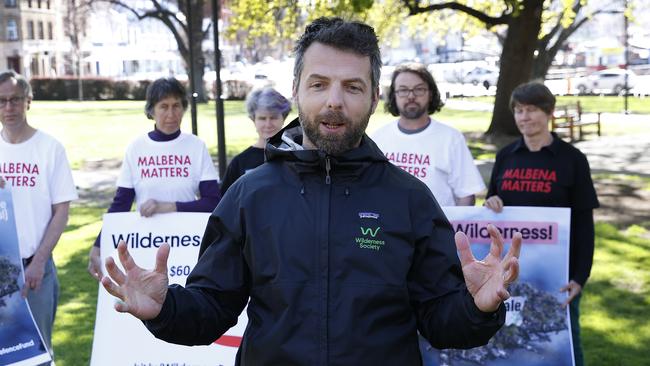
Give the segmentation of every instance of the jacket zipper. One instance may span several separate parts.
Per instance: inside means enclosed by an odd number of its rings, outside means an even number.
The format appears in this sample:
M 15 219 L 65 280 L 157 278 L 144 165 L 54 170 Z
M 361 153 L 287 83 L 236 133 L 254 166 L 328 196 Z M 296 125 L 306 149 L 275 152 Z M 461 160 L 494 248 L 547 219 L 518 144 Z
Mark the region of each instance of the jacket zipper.
M 331 179 L 330 174 L 331 166 L 330 159 L 331 158 L 327 157 L 325 159 L 325 164 L 326 174 L 325 183 L 328 185 L 332 184 L 331 183 Z

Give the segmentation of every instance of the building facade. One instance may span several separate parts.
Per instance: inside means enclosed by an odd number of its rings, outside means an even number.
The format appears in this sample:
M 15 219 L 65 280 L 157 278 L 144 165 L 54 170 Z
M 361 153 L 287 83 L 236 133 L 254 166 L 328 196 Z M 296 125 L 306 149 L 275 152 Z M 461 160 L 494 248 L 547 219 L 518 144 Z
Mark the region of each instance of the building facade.
M 62 17 L 63 7 L 60 0 L 0 0 L 0 69 L 12 69 L 28 77 L 54 77 L 63 74 L 64 66 L 63 56 L 69 48 L 62 26 Z

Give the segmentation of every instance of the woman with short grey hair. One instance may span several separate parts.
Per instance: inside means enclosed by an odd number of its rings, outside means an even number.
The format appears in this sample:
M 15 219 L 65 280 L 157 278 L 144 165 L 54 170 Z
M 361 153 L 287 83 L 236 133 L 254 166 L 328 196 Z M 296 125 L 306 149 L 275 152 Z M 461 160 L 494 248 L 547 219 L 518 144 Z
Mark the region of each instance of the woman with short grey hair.
M 291 110 L 291 102 L 274 89 L 269 87 L 251 92 L 246 99 L 246 107 L 249 118 L 253 121 L 258 137 L 257 141 L 241 153 L 233 158 L 228 167 L 221 185 L 222 196 L 227 190 L 240 176 L 264 163 L 264 148 L 266 144 L 266 140 L 276 134 L 283 126 L 285 120 Z
M 135 201 L 137 211 L 144 217 L 171 212 L 212 212 L 221 198 L 216 170 L 204 142 L 194 135 L 181 132 L 181 123 L 188 106 L 188 97 L 185 87 L 175 78 L 161 78 L 156 80 L 147 88 L 144 112 L 147 118 L 154 121 L 153 130 L 135 139 L 128 147 L 123 161 L 115 195 L 107 212 L 130 212 Z M 88 272 L 99 281 L 103 275 L 100 259 L 100 232 L 89 254 Z

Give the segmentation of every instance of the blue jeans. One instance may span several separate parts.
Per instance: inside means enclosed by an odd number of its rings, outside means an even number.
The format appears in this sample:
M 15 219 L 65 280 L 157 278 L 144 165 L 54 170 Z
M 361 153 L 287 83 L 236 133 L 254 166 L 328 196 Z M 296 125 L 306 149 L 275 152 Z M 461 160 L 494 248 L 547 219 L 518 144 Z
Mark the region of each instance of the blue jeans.
M 580 316 L 579 308 L 581 296 L 583 294 L 579 293 L 570 303 L 569 306 L 573 347 L 574 352 L 575 366 L 584 366 L 584 361 L 581 343 L 580 333 L 580 329 L 579 314 Z
M 38 291 L 30 290 L 28 293 L 27 300 L 36 324 L 51 355 L 53 355 L 52 340 L 52 332 L 58 301 L 59 285 L 55 266 L 51 256 L 45 264 L 43 280 Z

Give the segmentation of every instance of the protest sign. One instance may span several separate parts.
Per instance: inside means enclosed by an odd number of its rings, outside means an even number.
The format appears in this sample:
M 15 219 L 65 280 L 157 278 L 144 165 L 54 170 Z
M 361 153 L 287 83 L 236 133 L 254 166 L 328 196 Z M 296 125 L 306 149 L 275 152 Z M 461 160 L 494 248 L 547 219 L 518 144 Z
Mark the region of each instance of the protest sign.
M 52 360 L 36 326 L 27 302 L 21 295 L 20 291 L 24 283 L 24 276 L 17 235 L 11 192 L 6 188 L 0 190 L 0 365 L 17 366 L 28 366 L 37 365 Z
M 128 365 L 145 366 L 154 365 L 195 366 L 234 365 L 237 350 L 247 322 L 245 311 L 240 316 L 238 324 L 212 345 L 191 347 L 173 344 L 157 339 L 146 329 L 142 322 L 129 314 L 118 313 L 113 307 L 116 300 L 100 285 L 98 296 L 97 311 L 91 361 L 90 366 Z M 121 239 L 127 244 L 129 252 L 139 266 L 148 269 L 153 269 L 155 265 L 155 254 L 162 243 L 168 243 L 171 247 L 168 263 L 168 276 L 171 284 L 185 284 L 187 277 L 196 264 L 200 245 L 209 215 L 205 213 L 177 213 L 161 214 L 148 218 L 141 217 L 136 211 L 128 213 L 113 213 L 104 215 L 101 242 L 101 256 L 103 264 L 108 256 L 112 256 L 121 269 L 116 250 L 117 245 Z
M 478 259 L 484 258 L 489 252 L 490 242 L 487 226 L 490 222 L 499 229 L 506 243 L 505 252 L 509 247 L 515 232 L 520 232 L 523 236 L 521 255 L 519 261 L 521 270 L 517 281 L 509 286 L 510 298 L 505 303 L 506 311 L 506 324 L 490 341 L 488 345 L 467 350 L 435 350 L 421 338 L 420 343 L 426 366 L 443 365 L 453 366 L 478 364 L 487 366 L 520 365 L 534 366 L 551 365 L 560 366 L 573 364 L 573 352 L 568 308 L 561 307 L 567 294 L 558 292 L 568 281 L 570 226 L 570 208 L 522 207 L 505 207 L 502 213 L 496 213 L 484 207 L 442 207 L 455 231 L 463 231 L 469 238 L 474 256 Z

